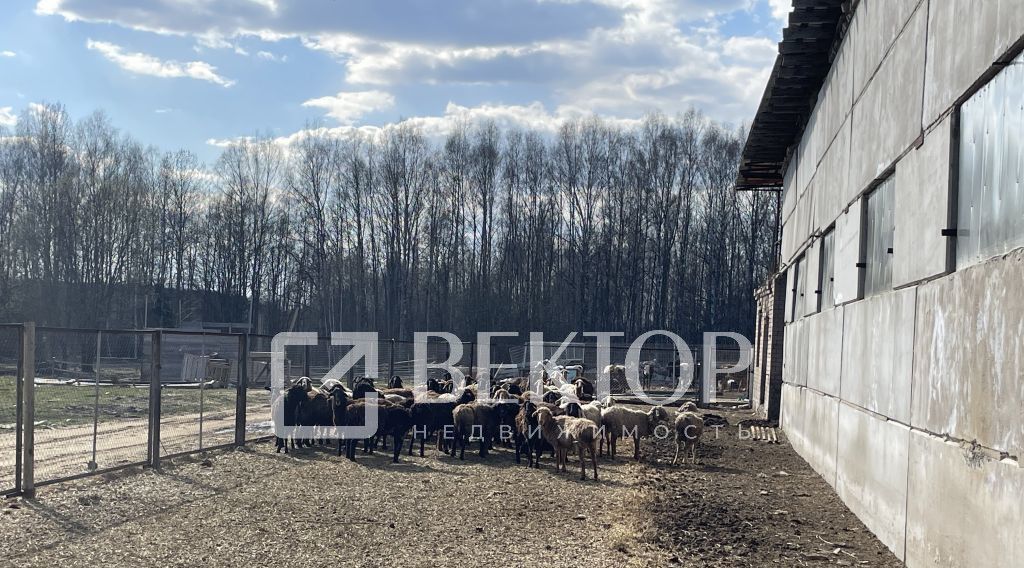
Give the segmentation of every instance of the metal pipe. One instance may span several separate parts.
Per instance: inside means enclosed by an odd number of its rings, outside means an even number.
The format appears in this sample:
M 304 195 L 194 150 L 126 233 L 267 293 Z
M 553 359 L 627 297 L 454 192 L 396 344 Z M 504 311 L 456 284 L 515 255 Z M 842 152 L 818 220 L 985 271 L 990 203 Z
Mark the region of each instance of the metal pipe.
M 102 331 L 97 331 L 96 351 L 96 355 L 94 363 L 94 402 L 92 446 L 92 458 L 88 465 L 89 471 L 95 471 L 98 467 L 96 458 L 97 450 L 99 393 L 100 393 L 99 385 L 100 381 L 101 369 L 100 361 L 101 357 Z
M 23 495 L 28 498 L 33 498 L 35 494 L 34 475 L 34 415 L 35 343 L 35 322 L 25 322 L 23 330 L 23 365 L 24 369 L 23 378 L 24 419 L 23 446 L 24 451 L 23 464 Z

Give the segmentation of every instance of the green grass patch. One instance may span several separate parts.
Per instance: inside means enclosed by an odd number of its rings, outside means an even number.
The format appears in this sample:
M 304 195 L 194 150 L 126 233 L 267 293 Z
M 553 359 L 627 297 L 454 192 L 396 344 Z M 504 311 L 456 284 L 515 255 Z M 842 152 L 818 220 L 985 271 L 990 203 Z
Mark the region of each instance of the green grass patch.
M 97 395 L 93 386 L 47 385 L 35 385 L 35 420 L 50 426 L 73 426 L 92 423 Z M 149 398 L 148 384 L 137 387 L 100 385 L 99 392 L 98 421 L 103 422 L 131 419 L 144 419 L 148 416 Z M 163 417 L 186 414 L 199 414 L 201 391 L 197 388 L 180 388 L 166 387 L 162 389 L 161 412 Z M 14 376 L 0 376 L 0 427 L 12 428 L 16 418 L 16 386 Z M 206 413 L 233 411 L 235 407 L 236 392 L 235 388 L 206 388 L 202 393 L 202 409 Z

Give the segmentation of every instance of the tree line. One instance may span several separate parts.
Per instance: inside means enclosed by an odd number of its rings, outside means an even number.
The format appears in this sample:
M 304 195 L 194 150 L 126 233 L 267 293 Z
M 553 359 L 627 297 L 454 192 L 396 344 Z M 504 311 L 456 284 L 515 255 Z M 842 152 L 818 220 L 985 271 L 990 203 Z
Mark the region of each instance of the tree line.
M 751 332 L 754 318 L 753 290 L 773 269 L 778 220 L 776 197 L 732 190 L 744 135 L 692 111 L 673 117 L 653 113 L 629 128 L 593 117 L 566 121 L 554 134 L 482 122 L 456 124 L 440 141 L 428 137 L 412 122 L 342 136 L 313 124 L 288 144 L 266 137 L 246 138 L 230 145 L 208 166 L 187 150 L 160 153 L 114 127 L 102 111 L 75 122 L 61 105 L 49 104 L 24 111 L 11 131 L 0 130 L 0 319 L 82 327 L 173 327 L 188 321 L 250 322 L 256 332 L 366 330 L 404 339 L 415 331 L 442 330 L 465 334 L 481 330 L 542 331 L 555 335 L 573 330 L 620 331 L 631 337 L 653 328 L 671 329 L 691 341 L 707 330 Z

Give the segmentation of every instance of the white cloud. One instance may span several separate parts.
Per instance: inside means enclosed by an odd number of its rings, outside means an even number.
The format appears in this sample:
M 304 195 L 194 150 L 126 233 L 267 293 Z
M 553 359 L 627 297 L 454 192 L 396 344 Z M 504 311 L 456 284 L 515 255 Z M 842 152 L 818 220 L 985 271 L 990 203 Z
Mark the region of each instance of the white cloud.
M 6 107 L 0 107 L 0 127 L 11 127 L 15 125 L 17 121 L 17 116 L 13 112 L 12 107 L 8 106 Z
M 154 110 L 154 112 L 158 114 L 164 114 L 172 112 L 173 109 L 169 108 L 159 108 Z
M 9 50 L 2 50 L 4 51 L 0 51 L 0 57 L 4 57 L 11 58 L 16 57 L 17 53 L 13 51 Z
M 309 99 L 301 104 L 305 107 L 312 107 L 325 109 L 330 117 L 343 124 L 350 125 L 366 114 L 393 107 L 395 101 L 393 96 L 389 93 L 377 90 L 349 92 L 340 92 L 336 95 Z
M 287 151 L 292 145 L 313 134 L 320 134 L 341 138 L 357 135 L 373 137 L 400 125 L 413 125 L 427 137 L 439 142 L 457 126 L 492 121 L 500 127 L 506 129 L 514 128 L 533 131 L 550 136 L 555 135 L 565 122 L 572 119 L 584 119 L 595 114 L 579 108 L 563 105 L 550 112 L 542 103 L 536 101 L 525 105 L 485 104 L 471 107 L 448 102 L 441 115 L 428 115 L 406 118 L 400 122 L 381 125 L 347 125 L 303 129 L 287 135 L 275 138 L 274 142 Z M 255 140 L 250 136 L 242 136 L 234 138 L 209 138 L 205 144 L 219 148 L 225 148 L 237 143 Z M 642 119 L 601 116 L 605 123 L 630 128 L 638 126 Z
M 736 60 L 756 63 L 763 65 L 769 65 L 773 63 L 778 52 L 777 44 L 770 39 L 761 37 L 734 36 L 725 41 L 723 45 L 723 54 Z
M 125 70 L 132 73 L 165 78 L 179 78 L 184 77 L 211 82 L 224 87 L 230 87 L 236 82 L 222 77 L 216 72 L 216 68 L 208 63 L 200 61 L 180 62 L 169 60 L 165 61 L 153 56 L 142 53 L 126 53 L 121 46 L 106 42 L 89 39 L 86 44 L 87 49 L 96 51 Z
M 289 59 L 286 55 L 278 56 L 271 52 L 263 50 L 259 50 L 256 55 L 261 59 L 278 62 L 285 62 Z
M 767 0 L 771 9 L 773 17 L 784 22 L 788 21 L 788 15 L 792 10 L 793 5 L 792 0 Z

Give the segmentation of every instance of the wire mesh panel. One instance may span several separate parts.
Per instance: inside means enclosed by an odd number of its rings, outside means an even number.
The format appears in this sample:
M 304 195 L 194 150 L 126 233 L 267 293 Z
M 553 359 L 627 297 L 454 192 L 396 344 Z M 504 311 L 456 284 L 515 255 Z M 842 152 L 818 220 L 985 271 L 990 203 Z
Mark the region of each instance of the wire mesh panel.
M 18 400 L 19 390 L 18 385 L 19 363 L 21 355 L 20 326 L 1 326 L 0 331 L 0 494 L 6 494 L 17 489 L 17 479 L 20 462 L 18 455 L 20 448 L 18 442 L 20 421 Z
M 239 336 L 218 333 L 165 331 L 161 333 L 160 455 L 179 454 L 234 442 L 239 353 Z
M 247 337 L 248 349 L 247 388 L 245 393 L 246 401 L 246 412 L 245 439 L 250 440 L 264 437 L 273 434 L 271 395 L 269 388 L 271 384 L 271 336 L 254 336 Z M 287 376 L 288 362 L 286 357 L 285 367 Z
M 145 461 L 148 441 L 148 379 L 143 375 L 150 364 L 147 345 L 148 334 L 141 332 L 98 331 L 37 328 L 36 335 L 34 397 L 35 478 L 37 483 Z

